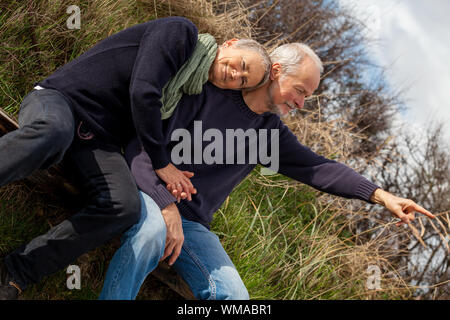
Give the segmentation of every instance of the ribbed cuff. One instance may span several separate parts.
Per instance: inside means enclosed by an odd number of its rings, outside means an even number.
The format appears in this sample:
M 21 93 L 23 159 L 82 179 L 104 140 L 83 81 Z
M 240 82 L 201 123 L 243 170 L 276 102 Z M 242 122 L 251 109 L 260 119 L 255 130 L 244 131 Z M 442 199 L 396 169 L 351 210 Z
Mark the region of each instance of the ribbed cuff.
M 175 202 L 176 198 L 162 185 L 158 185 L 157 187 L 156 185 L 156 190 L 150 193 L 149 195 L 156 203 L 161 210 L 168 206 L 170 204 Z
M 379 186 L 365 179 L 359 184 L 359 185 L 356 190 L 355 195 L 360 199 L 372 204 L 374 204 L 375 203 L 370 200 L 370 198 L 374 191 L 378 188 L 380 188 Z

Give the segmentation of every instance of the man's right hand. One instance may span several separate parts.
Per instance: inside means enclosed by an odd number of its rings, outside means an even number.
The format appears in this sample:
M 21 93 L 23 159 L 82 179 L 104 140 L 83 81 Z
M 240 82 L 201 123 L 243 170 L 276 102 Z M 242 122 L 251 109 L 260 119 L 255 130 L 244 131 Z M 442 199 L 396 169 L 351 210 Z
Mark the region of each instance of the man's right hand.
M 187 198 L 190 202 L 192 199 L 191 194 L 196 194 L 196 190 L 189 179 L 195 174 L 188 171 L 181 171 L 176 168 L 173 164 L 169 163 L 166 167 L 160 169 L 156 169 L 155 171 L 159 178 L 160 178 L 166 183 L 167 189 L 171 191 L 176 190 L 176 193 L 172 192 L 177 198 L 178 202 L 183 198 Z
M 178 209 L 174 202 L 172 203 L 165 208 L 161 210 L 166 226 L 166 239 L 164 255 L 161 259 L 161 261 L 165 259 L 169 256 L 171 256 L 168 262 L 170 266 L 174 263 L 180 254 L 184 240 L 184 233 L 183 233 L 181 217 Z
M 436 216 L 413 201 L 409 199 L 398 197 L 388 192 L 378 188 L 374 192 L 371 196 L 370 200 L 375 203 L 380 204 L 387 208 L 393 215 L 401 220 L 395 225 L 399 226 L 404 223 L 404 224 L 408 224 L 415 219 L 415 212 L 421 213 L 432 219 L 434 219 Z

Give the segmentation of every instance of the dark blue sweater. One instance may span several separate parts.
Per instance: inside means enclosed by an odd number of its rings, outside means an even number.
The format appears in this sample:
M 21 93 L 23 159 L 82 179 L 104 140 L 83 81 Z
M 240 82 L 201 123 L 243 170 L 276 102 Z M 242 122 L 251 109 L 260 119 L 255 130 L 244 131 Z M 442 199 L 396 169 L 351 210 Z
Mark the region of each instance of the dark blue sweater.
M 210 128 L 219 130 L 223 135 L 224 142 L 227 129 L 241 129 L 246 130 L 252 128 L 258 132 L 262 129 L 277 129 L 279 133 L 279 168 L 278 172 L 322 191 L 343 197 L 360 199 L 369 202 L 370 196 L 378 187 L 345 165 L 318 155 L 298 142 L 296 137 L 282 122 L 278 116 L 268 113 L 260 115 L 255 113 L 245 104 L 240 91 L 222 90 L 207 82 L 200 95 L 183 96 L 172 117 L 163 122 L 165 142 L 170 151 L 181 142 L 170 141 L 172 132 L 178 128 L 185 128 L 194 138 L 195 121 L 201 121 L 203 133 Z M 222 164 L 206 164 L 204 158 L 199 164 L 194 163 L 195 154 L 199 155 L 212 141 L 202 142 L 202 147 L 192 151 L 190 164 L 181 164 L 176 166 L 181 170 L 189 170 L 195 174 L 191 181 L 198 191 L 191 201 L 183 200 L 177 205 L 181 213 L 185 218 L 199 222 L 208 228 L 214 213 L 219 208 L 236 185 L 244 179 L 256 165 L 251 163 L 247 156 L 245 164 L 237 164 L 238 144 L 234 143 L 234 164 L 226 164 L 225 156 Z M 126 149 L 126 157 L 139 188 L 152 197 L 161 209 L 176 200 L 166 189 L 164 184 L 155 173 L 150 159 L 136 138 Z M 247 138 L 244 146 L 247 155 L 250 145 Z M 269 150 L 267 154 L 271 154 L 273 142 L 268 145 Z M 252 141 L 253 145 L 258 144 L 262 138 L 258 137 L 257 141 Z M 195 142 L 191 141 L 193 149 Z M 229 155 L 228 150 L 224 154 Z
M 35 84 L 45 87 L 58 90 L 71 100 L 76 115 L 87 124 L 98 137 L 112 143 L 123 144 L 137 134 L 146 151 L 151 154 L 155 168 L 160 168 L 169 164 L 169 157 L 163 143 L 161 121 L 153 121 L 153 119 L 161 119 L 160 108 L 161 89 L 176 73 L 192 54 L 197 41 L 197 28 L 187 18 L 171 17 L 151 21 L 136 25 L 119 32 L 101 41 L 86 52 L 57 70 L 47 78 Z

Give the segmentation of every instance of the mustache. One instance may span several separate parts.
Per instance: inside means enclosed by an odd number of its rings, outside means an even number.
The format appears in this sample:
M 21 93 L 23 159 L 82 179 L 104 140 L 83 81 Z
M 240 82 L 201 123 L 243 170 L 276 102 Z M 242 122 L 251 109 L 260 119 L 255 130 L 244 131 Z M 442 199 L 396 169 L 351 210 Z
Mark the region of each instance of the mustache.
M 281 118 L 287 118 L 288 116 L 292 116 L 296 114 L 297 113 L 297 109 L 293 109 L 289 111 L 289 112 L 285 114 L 281 113 L 281 112 L 278 106 L 272 103 L 271 102 L 268 106 L 268 111 L 271 113 L 275 114 Z

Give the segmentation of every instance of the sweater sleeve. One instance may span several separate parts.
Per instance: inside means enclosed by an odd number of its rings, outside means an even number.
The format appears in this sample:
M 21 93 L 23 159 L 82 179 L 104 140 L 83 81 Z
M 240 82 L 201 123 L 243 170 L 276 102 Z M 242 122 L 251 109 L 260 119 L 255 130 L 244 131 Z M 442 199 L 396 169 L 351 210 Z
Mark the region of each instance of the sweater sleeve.
M 294 134 L 280 121 L 279 132 L 279 172 L 298 181 L 306 184 L 318 190 L 334 195 L 346 198 L 353 198 L 362 200 L 371 203 L 370 198 L 373 192 L 379 187 L 368 180 L 349 167 L 341 163 L 328 159 L 313 152 L 307 147 L 302 145 Z M 273 151 L 273 140 L 271 148 Z
M 176 198 L 167 190 L 162 180 L 156 175 L 150 158 L 145 151 L 136 137 L 128 145 L 125 150 L 125 157 L 129 165 L 138 187 L 141 190 L 150 196 L 154 200 L 161 210 L 166 207 L 171 203 L 175 202 Z
M 173 77 L 192 54 L 196 44 L 198 31 L 194 24 L 185 18 L 173 17 L 156 24 L 150 24 L 142 37 L 134 64 L 130 82 L 130 100 L 133 119 L 137 135 L 147 153 L 151 155 L 154 169 L 159 169 L 166 166 L 169 162 L 168 152 L 164 138 L 160 111 L 162 90 L 168 81 Z

